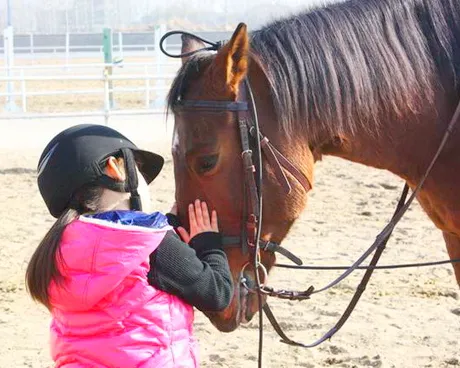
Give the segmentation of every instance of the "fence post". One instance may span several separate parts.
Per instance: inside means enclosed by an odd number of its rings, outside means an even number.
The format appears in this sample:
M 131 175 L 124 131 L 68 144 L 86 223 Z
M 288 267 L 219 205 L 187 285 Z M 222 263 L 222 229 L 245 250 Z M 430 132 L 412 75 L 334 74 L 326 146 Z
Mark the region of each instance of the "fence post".
M 68 67 L 70 55 L 70 36 L 69 32 L 66 32 L 65 46 L 66 60 L 66 70 L 68 70 Z
M 157 77 L 162 75 L 162 65 L 164 61 L 164 56 L 160 49 L 159 45 L 161 37 L 166 33 L 166 26 L 167 25 L 163 24 L 155 27 L 154 41 L 155 59 L 156 68 L 155 68 Z M 154 104 L 154 108 L 160 109 L 164 107 L 165 97 L 164 88 L 165 90 L 165 79 L 159 78 L 155 81 L 156 89 L 156 98 Z
M 105 68 L 105 72 L 108 76 L 112 76 L 113 68 L 112 66 L 113 62 L 113 34 L 111 28 L 104 28 L 103 33 L 103 41 L 104 63 L 106 64 Z M 108 79 L 109 93 L 109 103 L 110 109 L 114 109 L 113 90 L 113 81 L 110 79 Z
M 6 69 L 6 74 L 7 78 L 11 78 L 13 73 L 12 74 L 12 69 L 14 65 L 14 34 L 12 26 L 8 26 L 3 32 L 4 40 L 4 53 Z M 14 94 L 14 82 L 8 79 L 7 84 L 7 92 L 6 103 L 4 109 L 8 112 L 14 112 L 18 111 L 18 107 L 16 106 Z
M 145 80 L 145 105 L 146 109 L 149 109 L 150 107 L 150 80 L 148 74 L 148 67 L 146 64 L 144 68 Z
M 29 37 L 30 53 L 33 54 L 34 54 L 34 38 L 33 33 L 30 33 Z
M 103 74 L 104 78 L 104 121 L 106 126 L 108 126 L 109 122 L 110 112 L 111 108 L 110 101 L 110 82 L 109 77 L 110 75 L 106 67 Z
M 119 58 L 122 59 L 123 59 L 123 36 L 122 32 L 119 32 L 118 35 L 119 54 Z
M 27 101 L 26 84 L 24 70 L 25 69 L 21 69 L 21 74 L 20 72 L 21 78 L 21 89 L 22 105 L 22 109 L 25 114 L 27 111 Z

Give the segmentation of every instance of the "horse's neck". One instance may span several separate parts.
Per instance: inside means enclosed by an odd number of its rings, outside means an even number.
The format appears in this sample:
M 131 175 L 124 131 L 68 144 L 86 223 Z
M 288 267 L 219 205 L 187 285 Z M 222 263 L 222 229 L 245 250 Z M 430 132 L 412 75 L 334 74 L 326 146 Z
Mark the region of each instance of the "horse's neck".
M 377 132 L 358 131 L 354 134 L 345 134 L 334 141 L 321 146 L 320 151 L 322 155 L 332 155 L 369 166 L 390 171 L 398 176 L 411 183 L 416 183 L 424 173 L 439 145 L 456 106 L 442 99 L 437 105 L 427 106 L 424 114 L 414 115 L 410 113 L 406 116 L 392 119 L 382 119 Z
M 278 147 L 306 174 L 311 174 L 312 168 L 307 163 L 311 154 L 306 148 L 310 148 L 316 160 L 323 155 L 332 155 L 369 166 L 390 171 L 409 182 L 416 183 L 423 174 L 437 149 L 458 102 L 458 91 L 451 91 L 439 89 L 436 94 L 436 102 L 425 105 L 425 111 L 417 115 L 409 113 L 405 115 L 391 118 L 383 117 L 379 120 L 378 129 L 358 129 L 353 134 L 349 133 L 339 134 L 331 138 L 329 132 L 325 134 L 324 140 L 319 145 L 312 144 L 309 138 L 318 132 L 308 132 L 308 126 L 296 125 L 299 131 L 290 133 L 287 137 L 278 133 L 277 122 L 273 118 L 276 114 L 274 108 L 269 85 L 263 73 L 258 67 L 252 67 L 250 77 L 254 86 L 260 86 L 255 94 L 256 104 L 265 108 L 258 109 L 259 120 L 268 123 L 263 129 L 273 143 Z M 451 145 L 456 145 L 460 152 L 460 137 L 451 137 Z

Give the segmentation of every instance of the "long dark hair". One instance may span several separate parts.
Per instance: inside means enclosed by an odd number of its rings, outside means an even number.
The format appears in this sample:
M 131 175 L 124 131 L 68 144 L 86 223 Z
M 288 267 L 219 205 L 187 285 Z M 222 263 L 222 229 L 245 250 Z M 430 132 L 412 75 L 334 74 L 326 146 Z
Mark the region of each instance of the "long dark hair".
M 269 82 L 277 115 L 283 129 L 308 127 L 309 136 L 314 139 L 321 132 L 354 132 L 360 130 L 378 133 L 379 117 L 382 112 L 392 116 L 400 116 L 409 111 L 418 113 L 434 100 L 436 84 L 444 75 L 449 83 L 448 90 L 459 80 L 460 42 L 460 2 L 455 0 L 363 0 L 343 2 L 275 22 L 252 34 L 251 49 L 260 62 Z
M 58 264 L 63 264 L 63 259 L 60 250 L 60 241 L 65 228 L 81 214 L 85 213 L 98 211 L 103 188 L 94 184 L 88 184 L 79 189 L 74 195 L 69 206 L 56 221 L 41 241 L 31 258 L 26 271 L 26 283 L 27 289 L 32 298 L 44 305 L 51 310 L 51 305 L 49 297 L 49 286 L 52 280 L 59 284 L 63 282 L 63 276 L 59 270 Z
M 251 54 L 261 67 L 268 80 L 278 121 L 283 131 L 302 130 L 308 129 L 308 136 L 313 142 L 323 132 L 329 132 L 332 136 L 339 132 L 354 132 L 361 130 L 376 134 L 380 131 L 379 119 L 382 113 L 392 116 L 400 116 L 408 112 L 418 113 L 434 99 L 437 83 L 445 80 L 447 92 L 460 84 L 460 1 L 453 0 L 350 0 L 278 20 L 251 34 Z M 211 63 L 213 54 L 204 53 L 191 58 L 179 71 L 171 87 L 168 100 L 169 108 L 173 109 L 175 101 L 184 96 L 187 90 Z

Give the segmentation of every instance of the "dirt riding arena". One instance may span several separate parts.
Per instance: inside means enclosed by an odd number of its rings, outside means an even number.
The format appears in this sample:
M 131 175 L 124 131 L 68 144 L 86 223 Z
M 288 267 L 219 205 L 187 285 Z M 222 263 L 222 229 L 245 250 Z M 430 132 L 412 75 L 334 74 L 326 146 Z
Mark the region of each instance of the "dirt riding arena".
M 377 271 L 351 319 L 335 338 L 317 348 L 306 350 L 282 344 L 266 321 L 264 367 L 394 367 L 401 368 L 424 367 L 460 367 L 460 292 L 449 265 L 432 268 L 386 271 Z M 24 289 L 24 273 L 28 259 L 52 222 L 37 191 L 35 169 L 41 146 L 58 131 L 81 120 L 0 121 L 0 240 L 0 367 L 52 367 L 48 350 L 48 313 L 29 299 Z M 327 158 L 317 165 L 315 187 L 310 197 L 309 206 L 284 244 L 310 264 L 348 265 L 359 256 L 390 217 L 403 182 L 390 174 L 332 158 Z M 334 289 L 304 302 L 272 301 L 272 306 L 287 334 L 295 339 L 311 342 L 332 326 L 343 311 L 362 275 L 361 270 Z M 220 333 L 197 311 L 196 332 L 200 341 L 203 367 L 255 367 L 257 352 L 257 319 L 232 334 Z M 383 264 L 429 261 L 448 258 L 440 235 L 416 203 L 398 227 L 382 259 Z M 169 153 L 170 133 L 165 130 L 164 118 L 158 117 L 114 119 L 112 125 L 139 142 L 141 146 L 163 153 L 167 158 L 165 170 L 151 187 L 157 210 L 168 210 L 173 200 L 174 188 L 171 158 Z M 338 272 L 297 272 L 278 269 L 273 272 L 270 282 L 273 286 L 291 288 L 322 287 L 336 276 Z

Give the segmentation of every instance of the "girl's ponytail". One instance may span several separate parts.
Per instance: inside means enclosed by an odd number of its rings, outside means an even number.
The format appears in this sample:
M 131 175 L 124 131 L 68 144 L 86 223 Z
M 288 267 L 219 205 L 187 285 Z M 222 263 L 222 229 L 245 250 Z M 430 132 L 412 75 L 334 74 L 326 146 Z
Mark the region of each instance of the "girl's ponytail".
M 44 305 L 51 310 L 48 291 L 50 283 L 52 280 L 58 283 L 63 280 L 58 268 L 57 264 L 62 261 L 59 245 L 63 233 L 67 225 L 76 219 L 80 214 L 74 209 L 69 208 L 59 217 L 44 237 L 35 251 L 28 265 L 26 273 L 26 283 L 27 289 L 33 299 Z
M 83 187 L 76 193 L 71 201 L 72 205 L 64 211 L 44 237 L 32 256 L 27 268 L 26 275 L 26 286 L 29 293 L 33 299 L 51 309 L 49 297 L 49 286 L 52 280 L 57 283 L 62 282 L 63 277 L 58 268 L 58 264 L 63 264 L 63 260 L 60 251 L 60 246 L 61 238 L 66 227 L 81 214 L 89 212 L 95 212 L 99 210 L 98 205 L 103 189 L 92 184 Z

